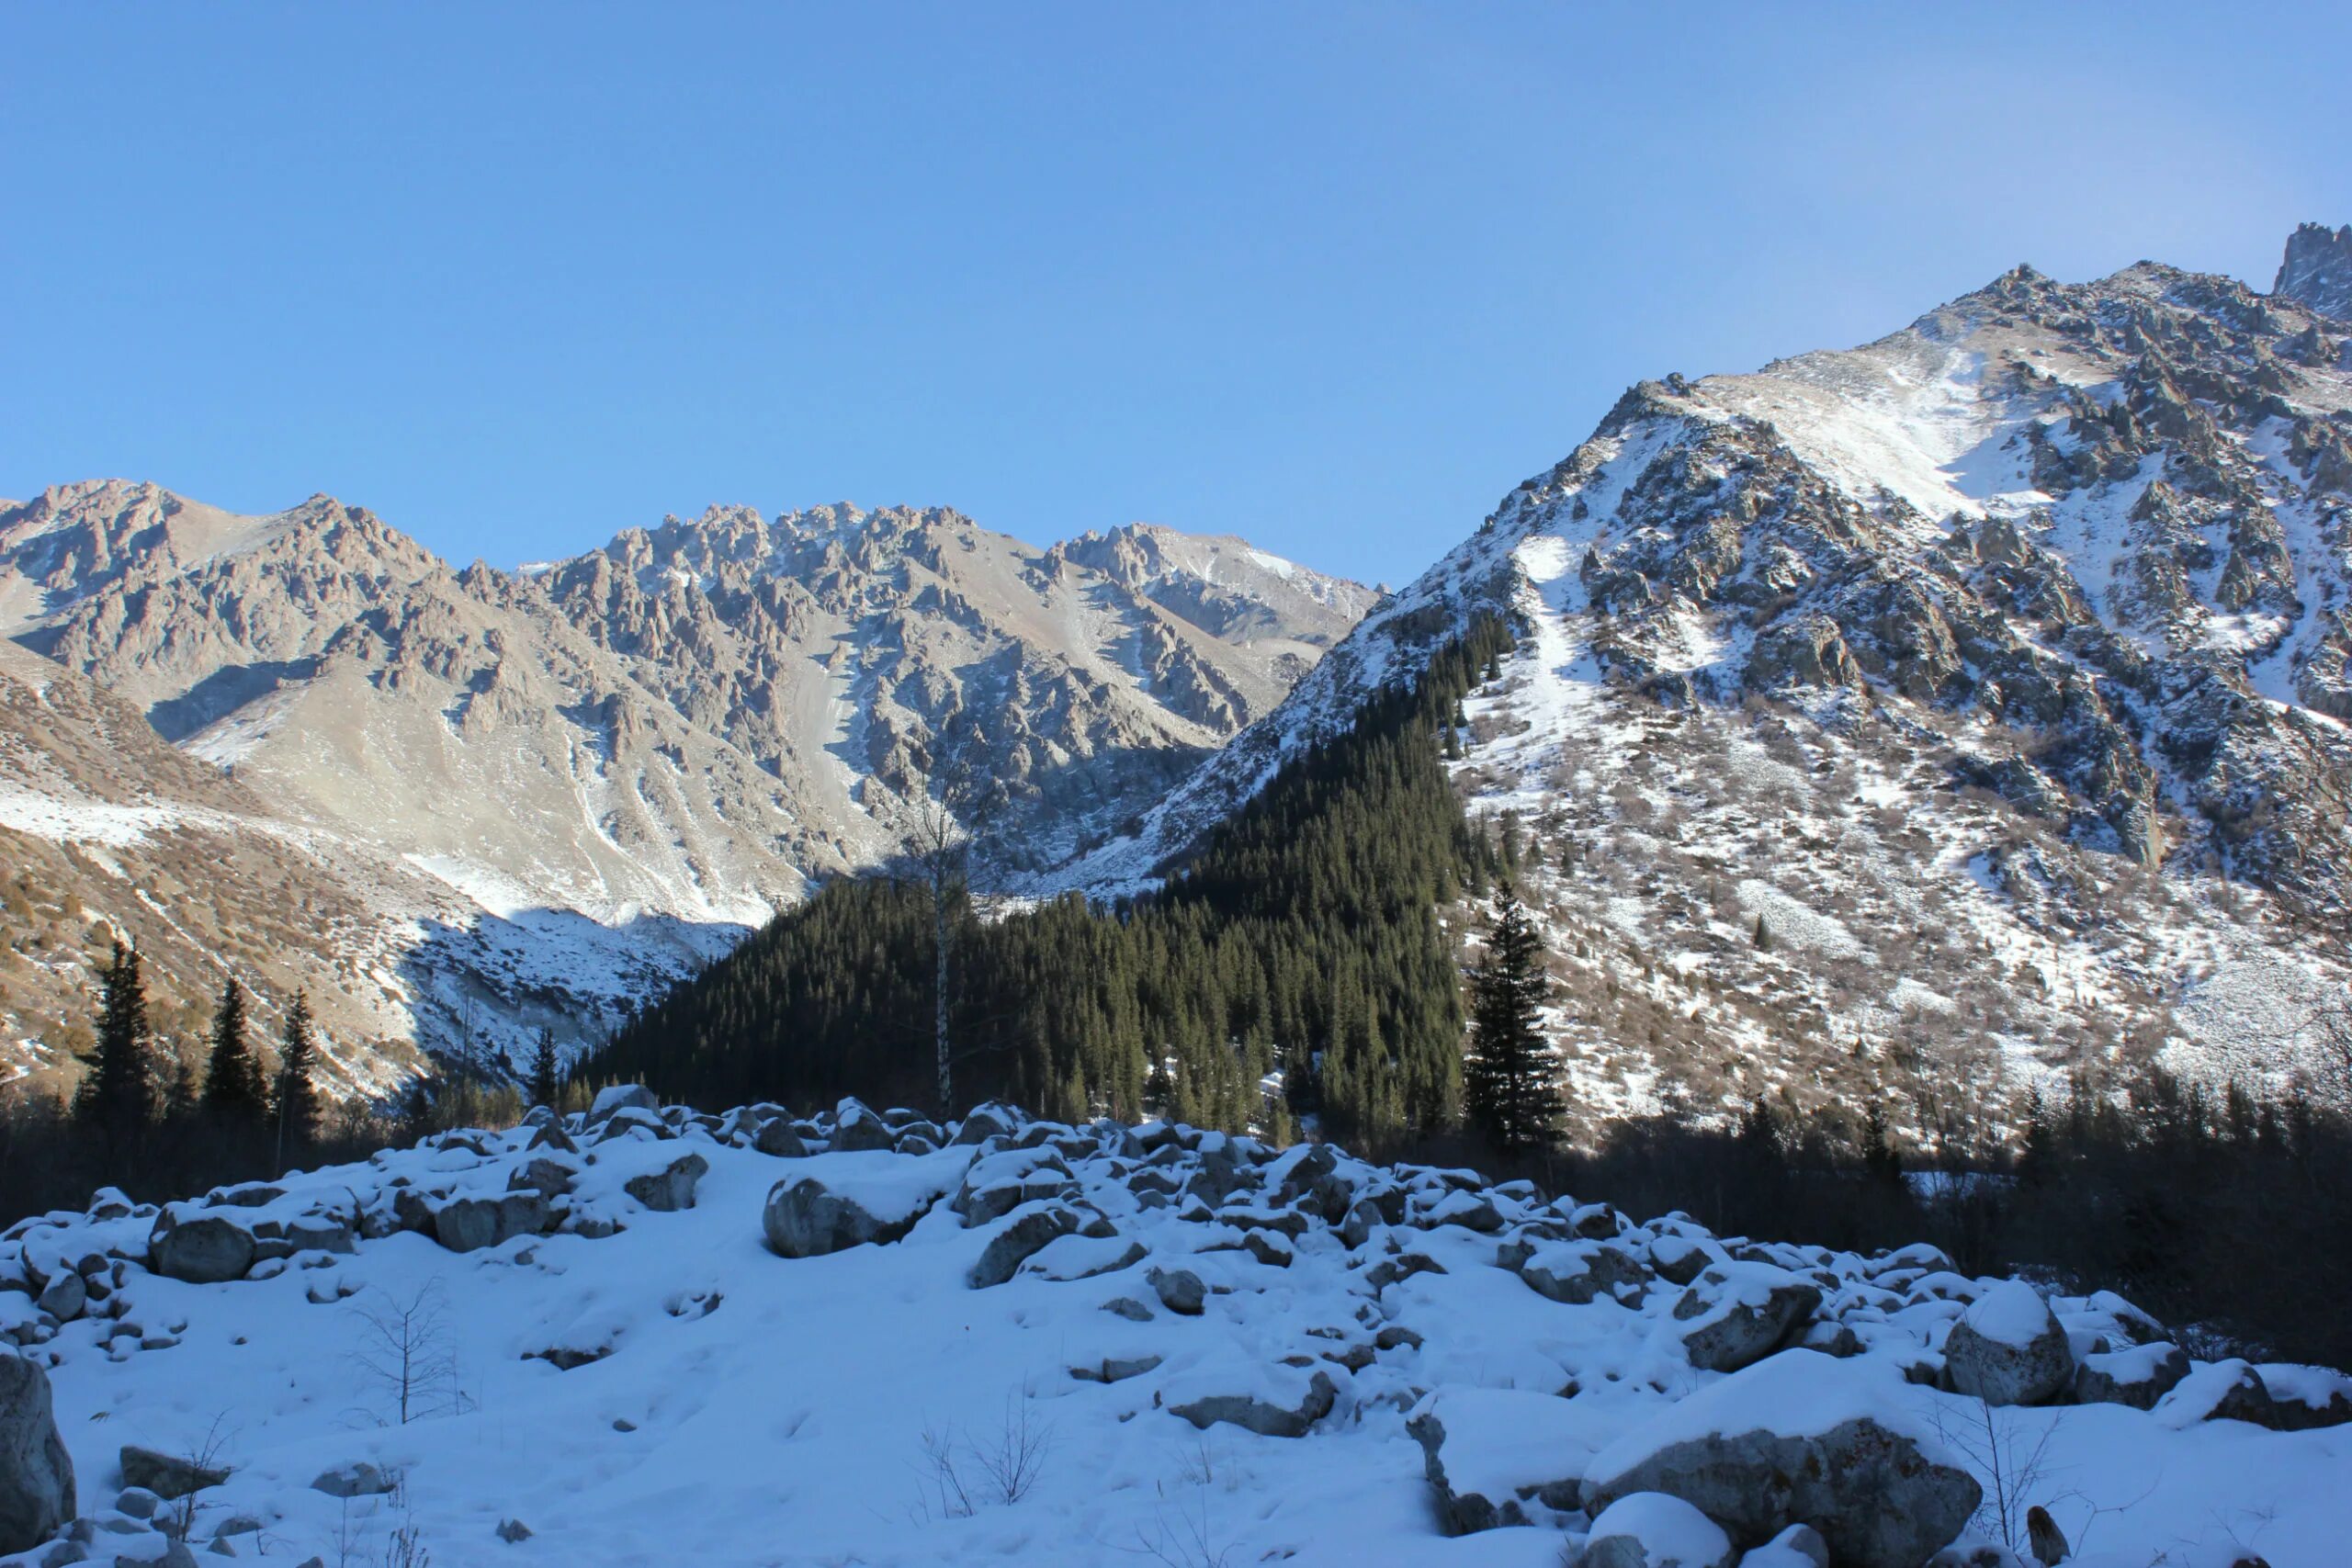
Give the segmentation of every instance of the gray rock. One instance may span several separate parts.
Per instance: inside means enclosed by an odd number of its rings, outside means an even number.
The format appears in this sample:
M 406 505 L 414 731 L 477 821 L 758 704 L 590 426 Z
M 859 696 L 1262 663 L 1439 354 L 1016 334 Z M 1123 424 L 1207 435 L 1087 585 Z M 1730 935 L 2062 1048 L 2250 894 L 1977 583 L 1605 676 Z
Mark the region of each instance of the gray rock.
M 1951 1329 L 1942 1348 L 1945 1359 L 1944 1383 L 1951 1392 L 1979 1397 L 1994 1406 L 2039 1404 L 2072 1389 L 2077 1371 L 2066 1333 L 2038 1292 L 2021 1281 L 2010 1280 L 1993 1288 L 1973 1303 Z
M 518 1543 L 532 1538 L 534 1532 L 518 1519 L 509 1518 L 502 1520 L 495 1532 L 502 1541 L 511 1544 Z
M 709 1170 L 708 1162 L 698 1153 L 688 1153 L 673 1161 L 665 1169 L 631 1178 L 624 1184 L 627 1193 L 649 1210 L 659 1213 L 677 1212 L 693 1208 L 697 1182 Z
M 126 1485 L 118 1495 L 115 1505 L 116 1511 L 132 1518 L 152 1519 L 158 1512 L 164 1500 L 155 1493 L 140 1485 Z
M 891 1149 L 895 1146 L 896 1134 L 879 1116 L 855 1100 L 844 1100 L 837 1109 L 834 1130 L 828 1146 L 834 1151 L 872 1151 Z
M 1302 1438 L 1314 1423 L 1329 1414 L 1336 1401 L 1337 1389 L 1328 1373 L 1318 1370 L 1313 1372 L 1298 1403 L 1288 1406 L 1253 1394 L 1213 1395 L 1168 1406 L 1172 1413 L 1204 1430 L 1218 1422 L 1234 1425 L 1265 1437 Z
M 1146 1304 L 1130 1297 L 1118 1297 L 1102 1303 L 1102 1310 L 1130 1321 L 1142 1322 L 1151 1321 L 1154 1315 Z
M 176 1205 L 168 1205 L 160 1212 L 149 1242 L 151 1264 L 156 1272 L 184 1281 L 201 1284 L 219 1283 L 242 1279 L 255 1259 L 256 1245 L 252 1232 L 224 1215 L 201 1214 L 192 1218 L 181 1218 Z
M 1154 1268 L 1147 1272 L 1146 1279 L 1167 1309 L 1181 1315 L 1198 1315 L 1204 1311 L 1206 1291 L 1198 1275 L 1187 1269 L 1169 1269 Z
M 0 1348 L 0 1553 L 27 1551 L 51 1536 L 76 1514 L 76 1488 L 72 1462 L 56 1428 L 48 1376 L 37 1362 Z
M 628 1109 L 659 1115 L 659 1100 L 650 1089 L 640 1084 L 611 1086 L 598 1092 L 586 1117 L 586 1125 L 593 1127 L 608 1120 L 617 1111 Z
M 202 1465 L 188 1458 L 171 1455 L 139 1445 L 124 1445 L 119 1451 L 119 1465 L 126 1486 L 141 1488 L 165 1500 L 175 1500 L 198 1490 L 224 1483 L 231 1472 L 229 1467 Z
M 1083 1222 L 1076 1212 L 1057 1204 L 1046 1204 L 1021 1212 L 990 1240 L 967 1272 L 967 1284 L 975 1289 L 994 1287 L 1011 1279 L 1022 1262 L 1057 1238 L 1077 1232 Z
M 1012 1135 L 1020 1127 L 1019 1112 L 1001 1105 L 989 1104 L 975 1108 L 963 1121 L 949 1146 L 966 1146 L 984 1143 L 990 1137 Z
M 752 1140 L 752 1147 L 762 1154 L 776 1157 L 798 1158 L 806 1157 L 808 1151 L 805 1144 L 788 1118 L 779 1114 L 761 1123 Z
M 2075 1374 L 2072 1394 L 2076 1404 L 2116 1404 L 2148 1411 L 2189 1373 L 2191 1362 L 2186 1352 L 2167 1341 L 2085 1356 Z
M 80 1315 L 88 1299 L 87 1288 L 80 1274 L 61 1269 L 37 1298 L 36 1304 L 61 1323 L 70 1322 Z
M 1663 1441 L 1645 1452 L 1638 1434 L 1605 1455 L 1610 1470 L 1587 1478 L 1583 1504 L 1596 1514 L 1620 1498 L 1639 1492 L 1664 1492 L 1680 1498 L 1712 1518 L 1743 1549 L 1761 1547 L 1794 1523 L 1818 1530 L 1838 1568 L 1916 1568 L 1964 1528 L 1982 1500 L 1981 1487 L 1964 1470 L 1867 1415 L 1857 1415 L 1814 1434 L 1754 1427 Z M 1859 1380 L 1890 1376 L 1805 1351 L 1791 1351 L 1696 1394 L 1714 1408 L 1761 1420 L 1786 1401 L 1843 1376 Z M 1687 1430 L 1694 1410 L 1664 1417 L 1671 1430 Z
M 1820 1290 L 1767 1264 L 1732 1264 L 1710 1268 L 1682 1294 L 1671 1316 L 1690 1325 L 1682 1334 L 1685 1354 L 1692 1366 L 1723 1372 L 1735 1371 L 1761 1360 L 1787 1341 L 1820 1305 Z
M 396 1472 L 387 1472 L 368 1461 L 353 1461 L 322 1472 L 311 1483 L 313 1489 L 334 1497 L 348 1498 L 390 1494 L 400 1484 L 401 1475 Z
M 798 1258 L 820 1256 L 865 1244 L 895 1242 L 921 1218 L 921 1211 L 896 1224 L 884 1224 L 850 1198 L 829 1190 L 819 1178 L 806 1177 L 780 1181 L 771 1190 L 763 1213 L 763 1226 L 770 1247 L 783 1257 Z
M 1724 1532 L 1703 1514 L 1678 1496 L 1655 1493 L 1634 1493 L 1620 1498 L 1592 1520 L 1579 1568 L 1731 1568 L 1739 1554 Z
M 439 1244 L 450 1251 L 462 1253 L 499 1246 L 515 1237 L 540 1234 L 550 1220 L 547 1200 L 536 1191 L 522 1190 L 494 1196 L 457 1199 L 444 1202 L 432 1211 L 433 1232 Z
M 1518 1269 L 1522 1280 L 1545 1298 L 1567 1304 L 1585 1305 L 1603 1294 L 1634 1305 L 1645 1292 L 1652 1275 L 1646 1266 L 1626 1249 L 1612 1243 L 1577 1242 L 1539 1247 Z

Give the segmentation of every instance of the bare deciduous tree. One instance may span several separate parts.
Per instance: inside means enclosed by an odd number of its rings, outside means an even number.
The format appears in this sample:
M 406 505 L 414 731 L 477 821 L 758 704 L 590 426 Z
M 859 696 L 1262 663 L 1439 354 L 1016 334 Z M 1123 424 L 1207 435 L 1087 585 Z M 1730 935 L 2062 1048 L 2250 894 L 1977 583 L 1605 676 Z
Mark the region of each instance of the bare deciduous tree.
M 459 1383 L 458 1364 L 447 1325 L 447 1299 L 437 1278 L 428 1280 L 405 1301 L 378 1288 L 348 1308 L 360 1325 L 359 1344 L 350 1357 L 356 1370 L 379 1392 L 401 1425 L 424 1416 L 460 1412 L 469 1403 Z

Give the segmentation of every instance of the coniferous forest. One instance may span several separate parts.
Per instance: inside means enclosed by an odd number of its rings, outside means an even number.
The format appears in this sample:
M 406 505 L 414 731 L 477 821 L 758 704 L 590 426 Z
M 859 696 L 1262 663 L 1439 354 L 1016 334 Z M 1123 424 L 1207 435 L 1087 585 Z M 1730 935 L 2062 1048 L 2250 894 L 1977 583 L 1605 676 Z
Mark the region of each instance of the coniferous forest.
M 1102 909 L 1075 896 L 987 921 L 960 900 L 954 911 L 949 1016 L 956 1100 L 1001 1096 L 1056 1116 L 1162 1114 L 1229 1130 L 1314 1113 L 1329 1134 L 1364 1148 L 1394 1147 L 1456 1122 L 1461 1112 L 1464 1014 L 1454 945 L 1440 911 L 1495 874 L 1494 851 L 1467 820 L 1443 771 L 1441 746 L 1463 697 L 1511 647 L 1510 626 L 1488 617 L 1438 651 L 1417 684 L 1367 703 L 1348 729 L 1295 760 L 1148 897 Z M 823 1101 L 849 1093 L 921 1106 L 934 1099 L 933 886 L 910 878 L 839 881 L 640 1016 L 582 1070 L 590 1078 L 640 1078 L 666 1096 L 711 1103 Z

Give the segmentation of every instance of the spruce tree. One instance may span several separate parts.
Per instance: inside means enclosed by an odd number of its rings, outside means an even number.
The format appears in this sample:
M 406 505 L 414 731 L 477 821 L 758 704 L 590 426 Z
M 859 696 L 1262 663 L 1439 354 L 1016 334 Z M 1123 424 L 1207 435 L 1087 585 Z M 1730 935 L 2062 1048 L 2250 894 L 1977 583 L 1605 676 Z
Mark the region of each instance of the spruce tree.
M 268 1108 L 268 1091 L 263 1069 L 249 1040 L 245 995 L 233 976 L 226 981 L 213 1021 L 202 1102 L 207 1111 L 227 1122 L 254 1128 L 262 1125 Z
M 555 1109 L 561 1087 L 555 1036 L 551 1028 L 541 1026 L 535 1043 L 531 1062 L 530 1091 L 535 1104 Z
M 281 1031 L 279 1084 L 277 1097 L 277 1168 L 285 1170 L 289 1154 L 306 1149 L 314 1135 L 320 1109 L 317 1089 L 312 1078 L 316 1049 L 306 993 L 299 992 L 288 1009 Z
M 1557 1134 L 1561 1101 L 1538 1023 L 1549 987 L 1541 937 L 1508 886 L 1500 894 L 1482 961 L 1471 971 L 1470 1049 L 1464 1066 L 1464 1095 L 1473 1122 L 1502 1153 L 1516 1155 L 1543 1145 Z
M 110 960 L 100 973 L 101 994 L 96 1058 L 75 1093 L 76 1116 L 111 1139 L 134 1136 L 153 1119 L 155 1108 L 149 1052 L 151 1034 L 140 954 L 117 937 Z

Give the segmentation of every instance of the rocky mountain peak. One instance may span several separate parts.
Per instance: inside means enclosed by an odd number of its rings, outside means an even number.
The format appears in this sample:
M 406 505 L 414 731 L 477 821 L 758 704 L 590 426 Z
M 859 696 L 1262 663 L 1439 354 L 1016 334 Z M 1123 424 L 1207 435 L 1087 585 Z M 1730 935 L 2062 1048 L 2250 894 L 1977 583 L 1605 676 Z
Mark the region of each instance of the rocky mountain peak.
M 2317 314 L 2352 322 L 2352 224 L 2331 230 L 2322 223 L 2305 222 L 2290 238 L 2271 292 L 2301 304 Z

